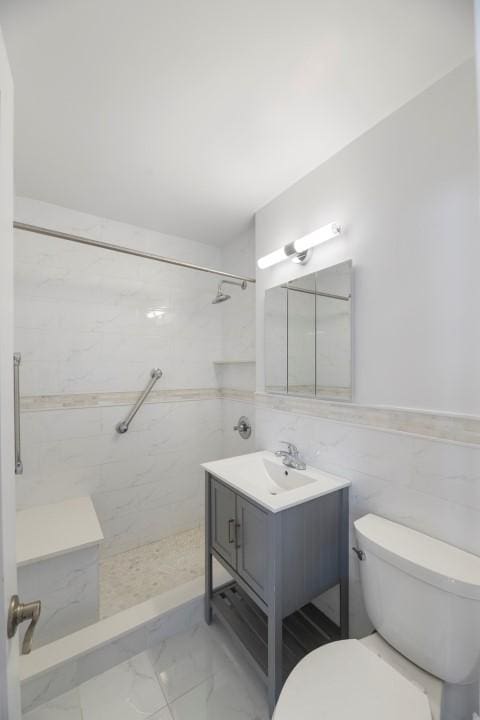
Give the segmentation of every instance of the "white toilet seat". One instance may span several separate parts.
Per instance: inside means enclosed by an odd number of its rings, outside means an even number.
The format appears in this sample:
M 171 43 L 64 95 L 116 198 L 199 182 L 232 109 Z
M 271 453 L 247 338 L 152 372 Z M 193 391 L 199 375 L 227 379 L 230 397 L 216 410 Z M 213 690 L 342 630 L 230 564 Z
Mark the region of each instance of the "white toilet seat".
M 274 720 L 359 720 L 431 720 L 432 716 L 429 700 L 426 694 L 358 640 L 343 640 L 326 645 L 308 654 L 294 669 L 285 683 L 274 713 Z

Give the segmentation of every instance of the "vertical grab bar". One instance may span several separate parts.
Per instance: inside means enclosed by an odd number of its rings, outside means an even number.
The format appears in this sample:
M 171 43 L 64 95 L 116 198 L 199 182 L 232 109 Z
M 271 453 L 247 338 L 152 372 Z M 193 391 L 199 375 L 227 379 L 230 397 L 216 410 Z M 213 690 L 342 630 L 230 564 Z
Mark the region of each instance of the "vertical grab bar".
M 146 387 L 125 419 L 117 424 L 115 429 L 120 434 L 126 433 L 132 420 L 135 416 L 155 384 L 163 375 L 162 370 L 155 368 L 151 370 L 150 376 L 151 378 Z
M 13 354 L 14 368 L 14 428 L 15 450 L 15 474 L 19 475 L 23 473 L 23 464 L 21 458 L 21 439 L 20 416 L 20 386 L 19 377 L 21 358 L 21 354 L 17 352 Z

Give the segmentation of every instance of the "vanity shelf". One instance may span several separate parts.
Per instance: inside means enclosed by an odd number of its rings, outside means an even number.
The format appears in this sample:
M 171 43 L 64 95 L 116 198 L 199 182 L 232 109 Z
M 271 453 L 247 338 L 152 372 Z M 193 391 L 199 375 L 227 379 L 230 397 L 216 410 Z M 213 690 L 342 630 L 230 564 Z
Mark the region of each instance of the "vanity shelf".
M 267 684 L 270 712 L 274 709 L 286 676 L 306 653 L 328 642 L 348 637 L 348 482 L 312 468 L 300 472 L 286 467 L 272 453 L 261 452 L 203 464 L 206 471 L 205 620 L 209 625 L 214 614 L 237 640 Z M 332 622 L 310 602 L 334 586 L 339 586 L 340 626 Z M 227 570 L 233 581 L 213 592 L 212 584 L 212 557 Z
M 268 678 L 268 616 L 258 606 L 241 588 L 238 583 L 234 581 L 213 592 L 212 605 L 217 617 L 234 637 L 239 640 L 266 682 Z M 327 643 L 341 638 L 340 627 L 334 623 L 315 606 L 310 603 L 283 619 L 282 679 L 285 680 L 298 662 L 309 652 Z

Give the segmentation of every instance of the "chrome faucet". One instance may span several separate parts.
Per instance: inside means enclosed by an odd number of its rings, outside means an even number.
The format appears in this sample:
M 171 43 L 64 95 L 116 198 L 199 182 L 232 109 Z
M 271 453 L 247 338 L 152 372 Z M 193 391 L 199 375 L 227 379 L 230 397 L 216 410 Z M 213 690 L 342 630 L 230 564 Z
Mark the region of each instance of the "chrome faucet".
M 296 446 L 292 443 L 285 441 L 280 441 L 288 446 L 288 450 L 279 450 L 275 451 L 275 456 L 283 458 L 283 464 L 288 467 L 298 470 L 306 470 L 306 464 L 301 458 L 298 450 Z

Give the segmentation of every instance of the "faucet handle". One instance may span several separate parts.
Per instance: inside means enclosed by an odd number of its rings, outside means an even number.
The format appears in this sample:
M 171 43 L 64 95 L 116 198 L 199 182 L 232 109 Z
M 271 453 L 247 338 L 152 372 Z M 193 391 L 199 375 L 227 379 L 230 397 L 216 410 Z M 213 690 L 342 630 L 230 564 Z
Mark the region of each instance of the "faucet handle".
M 294 456 L 298 456 L 298 450 L 296 446 L 292 443 L 288 441 L 281 441 L 280 440 L 281 444 L 286 444 L 288 447 L 288 453 Z

